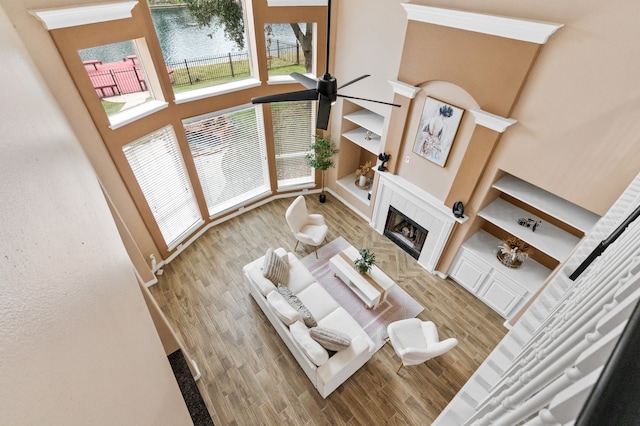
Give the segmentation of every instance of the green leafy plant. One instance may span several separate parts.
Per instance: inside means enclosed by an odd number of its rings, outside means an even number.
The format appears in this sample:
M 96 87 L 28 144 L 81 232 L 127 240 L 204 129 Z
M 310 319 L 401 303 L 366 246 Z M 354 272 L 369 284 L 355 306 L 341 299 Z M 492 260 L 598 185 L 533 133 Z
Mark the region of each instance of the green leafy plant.
M 363 248 L 358 251 L 361 257 L 355 260 L 354 265 L 357 270 L 362 274 L 369 272 L 376 262 L 375 259 L 375 254 L 367 249 Z
M 306 160 L 309 166 L 315 169 L 320 169 L 322 172 L 321 194 L 324 195 L 324 175 L 326 170 L 336 165 L 333 159 L 334 155 L 340 151 L 332 140 L 328 137 L 325 137 L 318 134 L 314 135 L 315 140 L 311 147 L 312 152 L 306 155 Z

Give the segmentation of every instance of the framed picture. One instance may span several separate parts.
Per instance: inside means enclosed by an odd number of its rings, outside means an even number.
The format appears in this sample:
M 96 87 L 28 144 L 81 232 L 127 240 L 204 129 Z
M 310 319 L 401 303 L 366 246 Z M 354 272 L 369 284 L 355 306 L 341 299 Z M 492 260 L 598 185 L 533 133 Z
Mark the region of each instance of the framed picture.
M 417 154 L 437 164 L 442 167 L 444 167 L 459 126 L 464 110 L 435 99 L 427 97 L 421 118 L 413 150 Z

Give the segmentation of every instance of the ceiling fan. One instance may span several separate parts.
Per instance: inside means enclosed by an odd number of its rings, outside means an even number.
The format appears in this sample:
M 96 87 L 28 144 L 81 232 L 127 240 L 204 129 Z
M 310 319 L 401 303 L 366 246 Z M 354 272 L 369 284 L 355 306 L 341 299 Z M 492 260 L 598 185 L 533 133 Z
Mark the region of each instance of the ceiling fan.
M 338 87 L 336 78 L 329 73 L 330 26 L 331 12 L 331 0 L 328 0 L 327 9 L 328 10 L 327 21 L 326 54 L 326 70 L 322 77 L 315 79 L 299 73 L 295 72 L 289 75 L 308 89 L 306 90 L 264 96 L 252 98 L 252 103 L 256 104 L 265 103 L 293 101 L 318 100 L 318 110 L 316 123 L 316 127 L 323 130 L 327 129 L 331 107 L 338 97 L 361 100 L 399 107 L 400 105 L 392 103 L 338 94 L 338 90 L 370 76 L 369 74 L 365 74 Z

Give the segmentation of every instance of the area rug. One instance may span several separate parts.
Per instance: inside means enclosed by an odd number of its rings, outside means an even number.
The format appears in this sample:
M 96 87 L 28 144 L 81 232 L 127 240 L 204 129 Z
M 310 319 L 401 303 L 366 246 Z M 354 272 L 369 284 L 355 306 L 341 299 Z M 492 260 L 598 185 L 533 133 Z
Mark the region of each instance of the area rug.
M 397 285 L 388 292 L 386 301 L 382 303 L 374 310 L 366 309 L 363 302 L 340 278 L 334 277 L 329 265 L 329 259 L 351 245 L 342 236 L 318 249 L 318 257 L 313 253 L 303 258 L 302 263 L 313 275 L 316 279 L 333 297 L 363 328 L 375 343 L 377 352 L 384 344 L 387 336 L 386 329 L 389 323 L 403 319 L 414 318 L 425 309 L 403 289 Z

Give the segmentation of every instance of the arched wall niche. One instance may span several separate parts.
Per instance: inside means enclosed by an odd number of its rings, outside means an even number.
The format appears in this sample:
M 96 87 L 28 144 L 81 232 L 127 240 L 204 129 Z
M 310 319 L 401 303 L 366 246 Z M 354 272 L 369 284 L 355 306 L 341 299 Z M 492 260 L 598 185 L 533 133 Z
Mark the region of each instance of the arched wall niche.
M 417 85 L 420 89 L 410 106 L 405 126 L 405 130 L 398 153 L 397 174 L 401 175 L 406 179 L 415 183 L 420 182 L 421 187 L 439 199 L 444 201 L 449 191 L 472 136 L 475 126 L 475 117 L 468 111 L 472 108 L 478 106 L 476 100 L 463 88 L 446 81 L 429 81 Z M 415 153 L 414 148 L 416 137 L 422 125 L 421 120 L 427 96 L 465 110 L 446 162 L 442 167 Z
M 541 48 L 540 44 L 418 21 L 409 20 L 407 27 L 398 77 L 399 81 L 422 89 L 410 103 L 408 112 L 392 110 L 385 148 L 392 157 L 390 170 L 444 201 L 446 205 L 452 204 L 452 199 L 468 202 L 501 134 L 477 125 L 469 110 L 473 107 L 504 118 L 509 118 Z M 427 95 L 465 109 L 462 122 L 452 146 L 452 150 L 444 169 L 411 152 Z M 396 95 L 396 100 L 402 96 Z

